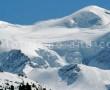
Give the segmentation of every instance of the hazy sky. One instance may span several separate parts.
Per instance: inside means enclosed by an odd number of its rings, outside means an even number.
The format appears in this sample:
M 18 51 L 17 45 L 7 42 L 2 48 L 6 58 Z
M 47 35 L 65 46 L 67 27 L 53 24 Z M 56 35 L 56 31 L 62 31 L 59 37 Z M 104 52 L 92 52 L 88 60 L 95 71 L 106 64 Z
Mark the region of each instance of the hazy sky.
M 93 5 L 97 5 L 101 7 L 103 7 L 107 9 L 110 9 L 110 0 L 0 0 L 0 20 L 7 21 L 12 23 L 23 24 L 31 24 L 41 20 L 45 20 L 53 18 L 57 18 L 61 17 L 66 16 L 86 6 Z

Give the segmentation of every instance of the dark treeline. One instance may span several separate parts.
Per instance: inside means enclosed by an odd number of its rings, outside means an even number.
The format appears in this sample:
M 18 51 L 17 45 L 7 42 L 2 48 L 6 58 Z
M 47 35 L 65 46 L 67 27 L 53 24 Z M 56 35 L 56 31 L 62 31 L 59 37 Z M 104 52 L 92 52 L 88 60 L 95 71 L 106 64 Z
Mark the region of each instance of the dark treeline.
M 17 87 L 13 85 L 9 85 L 9 83 L 5 83 L 7 84 L 4 86 L 0 86 L 0 90 L 46 90 L 48 89 L 44 88 L 40 85 L 38 83 L 37 87 L 34 83 L 30 85 L 29 83 L 23 84 L 25 83 L 22 83 L 18 86 Z M 51 89 L 50 88 L 50 90 L 51 90 Z

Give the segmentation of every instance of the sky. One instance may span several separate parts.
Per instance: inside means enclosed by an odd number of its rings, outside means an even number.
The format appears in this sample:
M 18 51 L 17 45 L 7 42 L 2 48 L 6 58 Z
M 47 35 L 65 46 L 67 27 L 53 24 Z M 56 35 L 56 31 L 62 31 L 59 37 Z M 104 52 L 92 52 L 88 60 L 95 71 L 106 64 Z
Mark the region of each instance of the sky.
M 18 24 L 27 25 L 35 23 L 39 21 L 51 19 L 63 17 L 69 15 L 82 8 L 90 5 L 97 5 L 104 8 L 109 9 L 110 9 L 110 0 L 0 0 L 0 20 L 2 21 L 6 21 L 11 23 Z

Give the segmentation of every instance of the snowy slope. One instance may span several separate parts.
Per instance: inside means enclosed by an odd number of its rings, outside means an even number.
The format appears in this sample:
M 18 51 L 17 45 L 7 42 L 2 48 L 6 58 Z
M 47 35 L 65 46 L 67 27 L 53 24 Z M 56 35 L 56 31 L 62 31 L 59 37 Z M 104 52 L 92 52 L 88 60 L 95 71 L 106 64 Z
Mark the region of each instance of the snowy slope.
M 103 70 L 93 67 L 82 65 L 75 66 L 73 65 L 67 65 L 69 66 L 65 66 L 60 69 L 54 69 L 40 70 L 36 69 L 31 72 L 28 77 L 29 77 L 34 80 L 37 80 L 42 83 L 42 82 L 46 84 L 46 86 L 51 86 L 52 90 L 65 90 L 63 89 L 68 90 L 110 90 L 105 86 L 110 85 L 110 79 L 109 74 L 110 76 L 110 71 Z M 59 71 L 59 75 L 58 73 Z M 105 76 L 106 74 L 106 78 Z M 62 74 L 64 75 L 61 75 Z
M 43 84 L 46 84 L 47 87 L 51 86 L 52 90 L 105 90 L 110 87 L 110 81 L 109 77 L 110 71 L 109 72 L 110 67 L 109 52 L 110 52 L 109 48 L 104 46 L 104 48 L 103 49 L 100 45 L 96 47 L 95 46 L 91 46 L 91 42 L 93 41 L 98 43 L 99 45 L 101 41 L 105 42 L 109 42 L 110 34 L 109 36 L 110 30 L 110 11 L 99 7 L 97 6 L 88 6 L 68 16 L 58 19 L 43 21 L 36 23 L 33 25 L 23 25 L 25 26 L 11 24 L 7 22 L 0 21 L 0 68 L 1 70 L 13 73 L 21 73 L 25 74 L 31 79 L 36 80 Z M 74 64 L 82 64 L 77 66 L 79 67 L 74 67 Z M 108 71 L 106 70 L 100 70 L 103 69 L 108 69 Z M 104 77 L 105 73 L 108 76 Z
M 102 26 L 106 25 L 110 23 L 109 19 L 110 17 L 110 11 L 94 5 L 90 6 L 89 6 L 82 9 L 76 12 L 71 15 L 58 19 L 54 20 L 55 19 L 47 21 L 38 23 L 33 27 L 36 28 L 41 28 L 56 27 L 64 27 L 71 28 L 75 27 L 82 28 L 89 28 L 95 26 Z
M 26 85 L 28 82 L 29 85 L 33 85 L 33 84 L 38 88 L 39 87 L 43 88 L 40 84 L 35 81 L 31 80 L 27 78 L 24 78 L 24 77 L 13 74 L 6 72 L 0 72 L 0 89 L 4 90 L 6 90 L 4 89 L 9 90 L 9 88 L 13 85 L 14 86 L 14 90 L 19 90 L 19 86 L 23 84 Z M 33 90 L 33 88 L 31 89 Z

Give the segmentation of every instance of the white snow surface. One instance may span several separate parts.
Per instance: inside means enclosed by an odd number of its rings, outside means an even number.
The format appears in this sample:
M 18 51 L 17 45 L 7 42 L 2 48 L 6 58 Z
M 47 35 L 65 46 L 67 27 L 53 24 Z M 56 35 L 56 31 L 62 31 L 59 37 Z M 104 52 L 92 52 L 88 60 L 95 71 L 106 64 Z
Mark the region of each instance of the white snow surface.
M 33 84 L 37 85 L 35 86 L 38 87 L 39 83 L 27 78 L 24 78 L 24 77 L 13 74 L 12 74 L 8 72 L 0 72 L 0 89 L 2 89 L 10 86 L 13 85 L 15 90 L 16 90 L 20 89 L 18 88 L 23 82 L 25 86 L 28 82 L 31 86 Z M 7 84 L 8 82 L 8 86 Z
M 105 85 L 109 85 L 110 79 L 109 74 L 110 76 L 110 70 L 103 70 L 93 67 L 82 65 L 77 65 L 80 67 L 81 71 L 81 72 L 78 78 L 73 84 L 68 86 L 67 83 L 60 79 L 62 78 L 59 78 L 58 71 L 58 69 L 51 69 L 51 68 L 46 70 L 44 69 L 42 70 L 38 69 L 40 70 L 36 69 L 32 71 L 32 72 L 28 74 L 30 78 L 34 80 L 38 80 L 40 83 L 44 82 L 48 89 L 48 87 L 52 88 L 52 90 L 107 90 L 105 86 Z
M 73 84 L 69 85 L 63 80 L 62 81 L 60 77 L 58 74 L 59 69 L 68 64 L 66 60 L 65 61 L 65 56 L 59 56 L 61 55 L 57 52 L 49 48 L 50 44 L 50 43 L 75 40 L 80 40 L 84 42 L 88 45 L 89 45 L 91 41 L 95 41 L 99 40 L 105 36 L 105 35 L 110 33 L 110 11 L 99 7 L 97 6 L 89 6 L 87 7 L 82 9 L 77 12 L 76 12 L 71 15 L 58 19 L 43 21 L 36 23 L 33 25 L 17 25 L 11 24 L 7 22 L 0 21 L 0 53 L 9 51 L 14 49 L 18 49 L 22 51 L 22 53 L 23 53 L 31 59 L 37 57 L 41 58 L 39 59 L 44 59 L 45 63 L 49 66 L 48 68 L 41 68 L 31 67 L 28 63 L 23 70 L 27 76 L 31 79 L 36 80 L 42 84 L 46 84 L 47 88 L 52 88 L 52 90 L 107 90 L 106 85 L 110 85 L 110 71 L 108 70 L 102 70 L 97 67 L 87 66 L 82 64 L 78 65 L 81 70 L 80 73 L 79 77 L 77 79 Z M 85 48 L 82 53 L 85 53 L 87 57 L 90 56 L 94 55 L 95 56 L 101 50 L 95 49 L 97 50 L 92 49 L 87 51 Z M 19 80 L 22 80 L 8 73 L 0 73 L 0 77 L 4 79 L 9 79 L 10 81 L 10 77 L 13 77 L 13 80 L 21 81 Z M 43 53 L 41 52 L 36 52 L 42 49 L 43 50 L 45 51 L 42 51 L 50 54 L 46 56 L 44 52 L 43 55 L 39 55 Z M 60 67 L 53 67 L 55 68 L 50 67 L 50 63 L 53 65 L 60 65 Z M 49 57 L 53 57 L 56 59 L 55 60 L 51 62 Z M 47 62 L 44 57 L 47 57 Z M 108 37 L 107 40 L 109 41 Z M 90 51 L 89 53 L 87 52 Z

